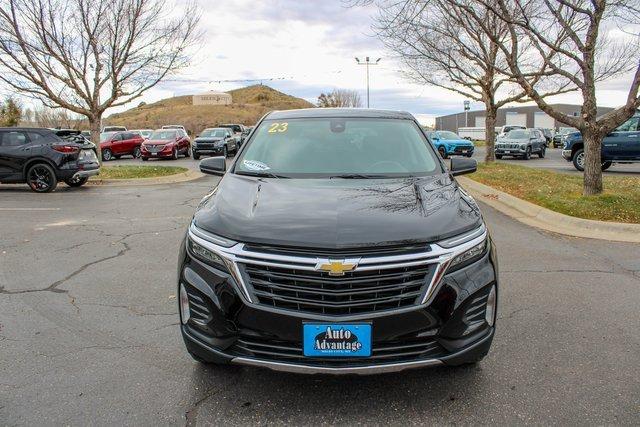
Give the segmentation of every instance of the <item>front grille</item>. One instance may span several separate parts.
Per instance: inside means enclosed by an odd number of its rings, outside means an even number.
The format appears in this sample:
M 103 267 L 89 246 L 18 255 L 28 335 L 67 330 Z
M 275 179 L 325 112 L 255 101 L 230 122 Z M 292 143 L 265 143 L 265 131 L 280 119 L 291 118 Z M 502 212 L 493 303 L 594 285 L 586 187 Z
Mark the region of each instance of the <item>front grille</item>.
M 219 148 L 221 149 L 223 147 L 216 147 L 214 143 L 197 143 L 197 149 L 210 150 L 217 149 L 215 148 Z
M 464 153 L 468 152 L 472 150 L 472 147 L 466 146 L 458 146 L 454 148 L 454 153 Z
M 515 143 L 511 144 L 503 143 L 505 144 L 500 144 L 499 143 L 498 148 L 505 149 L 518 149 L 520 148 L 520 144 Z
M 146 149 L 150 152 L 152 153 L 156 153 L 161 151 L 163 150 L 165 146 L 163 145 L 146 145 Z
M 402 308 L 417 304 L 434 271 L 434 264 L 424 264 L 416 266 L 360 271 L 347 272 L 344 276 L 334 277 L 325 272 L 246 264 L 240 264 L 252 292 L 260 304 L 277 308 L 326 315 L 348 315 L 369 313 Z
M 301 342 L 286 341 L 255 337 L 248 335 L 242 335 L 228 351 L 235 356 L 251 357 L 263 360 L 286 362 L 313 363 L 313 365 L 338 366 L 342 365 L 351 366 L 361 364 L 390 363 L 405 362 L 423 359 L 437 358 L 446 355 L 446 351 L 433 337 L 415 338 L 404 340 L 377 342 L 372 342 L 372 352 L 370 357 L 357 358 L 351 357 L 347 358 L 329 357 L 304 357 Z

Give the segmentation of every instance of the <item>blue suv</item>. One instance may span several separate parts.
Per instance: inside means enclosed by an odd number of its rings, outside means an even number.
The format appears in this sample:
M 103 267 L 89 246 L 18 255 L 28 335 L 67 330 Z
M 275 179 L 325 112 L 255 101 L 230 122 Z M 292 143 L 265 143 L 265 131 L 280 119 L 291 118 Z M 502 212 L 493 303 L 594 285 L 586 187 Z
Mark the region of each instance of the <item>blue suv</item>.
M 601 152 L 602 162 L 602 170 L 606 170 L 614 163 L 631 163 L 640 162 L 640 114 L 636 114 L 609 134 L 603 139 Z M 584 170 L 585 155 L 583 139 L 579 131 L 562 136 L 563 148 L 562 155 L 567 161 L 572 162 L 575 168 L 580 171 Z
M 456 133 L 449 131 L 432 131 L 427 133 L 429 138 L 443 159 L 445 159 L 450 155 L 462 155 L 468 157 L 472 157 L 474 150 L 474 144 L 470 141 L 459 137 Z

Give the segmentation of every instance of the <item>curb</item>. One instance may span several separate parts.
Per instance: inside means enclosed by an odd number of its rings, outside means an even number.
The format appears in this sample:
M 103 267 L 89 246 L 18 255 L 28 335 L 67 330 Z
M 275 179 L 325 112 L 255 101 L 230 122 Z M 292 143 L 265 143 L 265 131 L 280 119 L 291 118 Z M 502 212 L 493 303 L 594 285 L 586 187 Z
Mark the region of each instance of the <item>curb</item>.
M 102 179 L 98 176 L 89 180 L 86 185 L 95 186 L 140 186 L 166 184 L 178 183 L 192 181 L 207 176 L 199 171 L 189 170 L 189 171 L 180 173 L 158 177 L 131 179 Z
M 523 223 L 543 230 L 574 237 L 588 238 L 623 242 L 640 243 L 640 224 L 623 223 L 598 221 L 573 217 L 550 210 L 475 181 L 465 177 L 456 178 L 461 186 L 475 198 L 503 213 Z

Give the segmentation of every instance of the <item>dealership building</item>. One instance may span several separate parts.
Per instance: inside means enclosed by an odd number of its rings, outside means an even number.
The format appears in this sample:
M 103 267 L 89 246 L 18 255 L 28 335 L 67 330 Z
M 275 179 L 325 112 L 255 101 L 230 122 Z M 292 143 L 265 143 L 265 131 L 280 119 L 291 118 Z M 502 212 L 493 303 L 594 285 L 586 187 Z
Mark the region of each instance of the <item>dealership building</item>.
M 496 122 L 496 127 L 500 127 L 506 125 L 518 125 L 525 126 L 529 128 L 544 128 L 556 130 L 561 127 L 567 127 L 567 125 L 560 122 L 543 112 L 536 106 L 519 106 L 515 107 L 504 107 L 498 110 Z M 471 127 L 485 127 L 485 110 L 476 110 L 436 117 L 435 122 L 435 130 L 446 130 L 458 132 L 460 128 Z M 568 115 L 579 116 L 581 105 L 563 104 L 550 104 L 557 110 Z M 613 108 L 605 107 L 598 107 L 598 116 L 602 115 L 614 109 Z

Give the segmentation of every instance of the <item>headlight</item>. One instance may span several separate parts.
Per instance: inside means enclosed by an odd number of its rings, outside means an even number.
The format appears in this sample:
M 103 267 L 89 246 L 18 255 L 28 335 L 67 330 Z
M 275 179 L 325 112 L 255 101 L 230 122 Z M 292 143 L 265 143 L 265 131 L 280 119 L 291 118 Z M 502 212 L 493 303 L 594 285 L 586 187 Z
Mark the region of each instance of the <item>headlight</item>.
M 227 270 L 225 261 L 222 258 L 212 251 L 201 245 L 188 238 L 188 246 L 191 253 L 197 258 L 220 269 Z
M 449 265 L 449 269 L 453 268 L 457 265 L 462 264 L 481 255 L 485 252 L 487 245 L 487 240 L 485 240 L 453 258 Z

